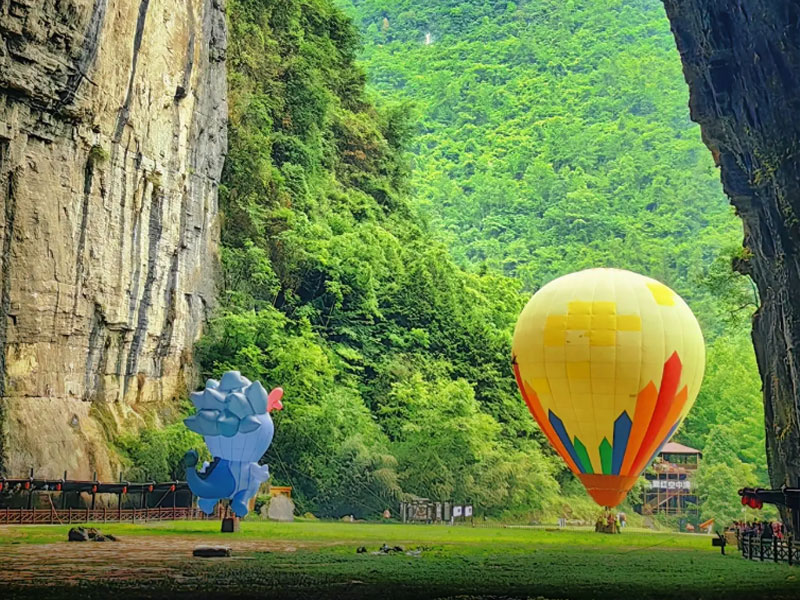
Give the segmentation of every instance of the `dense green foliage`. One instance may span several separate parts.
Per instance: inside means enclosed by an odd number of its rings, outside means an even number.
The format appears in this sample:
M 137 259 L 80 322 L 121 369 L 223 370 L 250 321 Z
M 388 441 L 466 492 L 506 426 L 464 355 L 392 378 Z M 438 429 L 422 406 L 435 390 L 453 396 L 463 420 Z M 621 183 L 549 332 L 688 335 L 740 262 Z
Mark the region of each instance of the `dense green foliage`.
M 518 400 L 508 363 L 510 334 L 523 299 L 514 280 L 491 274 L 471 274 L 456 266 L 444 245 L 433 240 L 408 205 L 406 167 L 401 146 L 409 137 L 402 107 L 389 106 L 377 113 L 364 97 L 364 76 L 355 63 L 357 35 L 349 20 L 326 0 L 293 1 L 237 0 L 229 3 L 230 150 L 221 191 L 224 272 L 223 307 L 196 352 L 208 375 L 235 367 L 248 376 L 286 389 L 286 412 L 276 416 L 278 435 L 267 457 L 276 480 L 293 486 L 302 509 L 329 516 L 374 514 L 394 505 L 402 493 L 466 500 L 471 499 L 487 510 L 540 509 L 557 493 L 556 470 L 524 405 Z
M 116 440 L 116 445 L 123 461 L 125 478 L 131 481 L 172 481 L 185 479 L 182 462 L 186 450 L 196 449 L 204 460 L 210 459 L 201 436 L 187 429 L 181 421 L 162 428 L 146 428 L 135 436 L 125 435 Z
M 758 378 L 746 330 L 753 297 L 748 285 L 729 271 L 730 254 L 742 233 L 720 189 L 712 162 L 688 116 L 678 57 L 658 0 L 543 1 L 512 3 L 443 0 L 340 1 L 363 28 L 363 60 L 372 82 L 374 103 L 365 95 L 365 75 L 355 63 L 359 45 L 355 26 L 328 0 L 230 0 L 229 15 L 230 150 L 221 187 L 224 275 L 221 307 L 196 353 L 207 376 L 232 369 L 286 390 L 286 411 L 276 416 L 278 435 L 266 458 L 277 482 L 292 485 L 301 510 L 327 516 L 377 514 L 405 494 L 474 501 L 481 511 L 531 517 L 590 514 L 593 505 L 546 444 L 517 393 L 508 363 L 512 326 L 527 296 L 552 277 L 590 266 L 620 266 L 654 276 L 680 292 L 696 311 L 709 340 L 708 377 L 697 404 L 678 438 L 706 451 L 699 481 L 705 516 L 738 517 L 736 486 L 766 480 Z M 178 448 L 167 438 L 152 438 L 144 451 L 128 440 L 123 448 L 147 472 L 165 472 L 156 448 Z
M 484 264 L 520 279 L 529 291 L 561 274 L 598 265 L 628 268 L 659 279 L 683 295 L 697 311 L 703 299 L 696 282 L 724 245 L 737 242 L 742 230 L 723 195 L 712 160 L 687 112 L 687 92 L 667 20 L 660 0 L 549 0 L 513 3 L 459 2 L 452 0 L 350 0 L 365 33 L 363 59 L 379 97 L 411 102 L 418 117 L 410 149 L 416 159 L 412 180 L 414 196 L 463 264 Z
M 416 208 L 425 215 L 460 264 L 473 271 L 501 272 L 519 280 L 529 292 L 557 276 L 591 266 L 615 266 L 644 273 L 667 283 L 687 300 L 699 318 L 709 344 L 707 377 L 697 403 L 676 439 L 706 451 L 699 481 L 704 515 L 726 520 L 741 512 L 736 489 L 747 483 L 767 483 L 759 379 L 747 330 L 755 301 L 750 284 L 730 271 L 730 259 L 741 239 L 741 226 L 724 196 L 711 158 L 687 112 L 687 92 L 667 19 L 659 0 L 588 0 L 491 3 L 448 0 L 338 0 L 362 27 L 364 45 L 361 57 L 378 102 L 406 103 L 417 119 L 409 149 L 414 158 L 411 186 Z

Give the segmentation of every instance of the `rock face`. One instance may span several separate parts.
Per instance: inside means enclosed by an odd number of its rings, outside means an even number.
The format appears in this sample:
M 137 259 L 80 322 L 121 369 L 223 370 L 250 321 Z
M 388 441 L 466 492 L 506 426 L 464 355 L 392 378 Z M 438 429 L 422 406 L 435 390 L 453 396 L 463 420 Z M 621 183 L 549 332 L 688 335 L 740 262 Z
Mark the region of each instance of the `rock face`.
M 191 351 L 213 300 L 217 267 L 218 223 L 217 190 L 226 147 L 225 14 L 222 0 L 11 0 L 0 3 L 0 346 L 0 473 L 20 474 L 34 466 L 37 475 L 87 477 L 96 469 L 100 478 L 116 476 L 114 458 L 108 454 L 106 440 L 121 423 L 168 410 L 169 400 L 185 394 L 187 377 L 192 377 Z
M 753 341 L 763 382 L 768 463 L 773 486 L 800 485 L 800 154 L 800 6 L 795 0 L 664 0 L 690 89 L 692 118 L 702 126 L 703 136 L 721 168 L 723 186 L 744 223 L 744 252 L 736 267 L 755 279 L 762 303 L 754 319 Z M 800 524 L 797 515 L 793 515 L 795 528 Z

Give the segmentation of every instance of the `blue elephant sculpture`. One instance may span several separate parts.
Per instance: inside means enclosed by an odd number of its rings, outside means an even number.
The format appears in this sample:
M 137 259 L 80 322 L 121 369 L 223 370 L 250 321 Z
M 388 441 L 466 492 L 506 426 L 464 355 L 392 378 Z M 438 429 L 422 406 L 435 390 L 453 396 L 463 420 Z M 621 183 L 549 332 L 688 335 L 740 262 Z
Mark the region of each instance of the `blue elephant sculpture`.
M 200 470 L 194 469 L 199 461 L 197 451 L 191 450 L 185 454 L 186 478 L 192 492 L 199 498 L 198 505 L 206 514 L 212 514 L 218 501 L 227 498 L 231 500 L 231 509 L 240 519 L 248 513 L 248 502 L 257 492 L 261 484 L 269 478 L 268 466 L 257 464 L 272 442 L 275 429 L 269 412 L 283 409 L 281 401 L 283 390 L 277 387 L 268 394 L 260 382 L 252 382 L 237 371 L 228 371 L 218 380 L 209 379 L 204 390 L 191 393 L 191 399 L 198 412 L 183 421 L 189 429 L 202 435 L 213 458 L 212 462 L 203 464 Z

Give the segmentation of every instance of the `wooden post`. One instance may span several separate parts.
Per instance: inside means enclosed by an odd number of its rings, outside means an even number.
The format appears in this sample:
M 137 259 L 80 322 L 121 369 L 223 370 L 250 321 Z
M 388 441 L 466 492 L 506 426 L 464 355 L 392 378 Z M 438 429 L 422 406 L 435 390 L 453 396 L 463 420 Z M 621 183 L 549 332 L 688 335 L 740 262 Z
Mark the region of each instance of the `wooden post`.
M 778 541 L 777 537 L 773 536 L 773 561 L 777 563 L 778 561 L 779 563 L 778 554 Z
M 791 535 L 786 537 L 787 549 L 787 554 L 788 564 L 791 566 L 793 563 L 793 540 Z
M 91 510 L 93 511 L 95 510 L 96 496 L 95 487 L 97 484 L 97 473 L 96 470 L 93 474 L 93 482 L 94 484 L 92 490 L 92 495 Z
M 63 476 L 62 482 L 61 501 L 61 506 L 62 510 L 66 508 L 66 500 L 67 502 L 66 493 L 66 488 L 67 472 L 65 469 Z
M 764 545 L 763 540 L 764 539 L 759 536 L 760 560 L 763 562 L 764 558 Z
M 33 487 L 34 469 L 35 468 L 31 467 L 29 476 L 30 480 L 30 484 L 28 497 L 27 502 L 27 509 L 30 510 L 32 506 Z
M 752 533 L 745 538 L 748 540 L 748 559 L 752 561 L 753 555 L 753 537 Z
M 656 489 L 656 500 L 655 513 L 658 513 L 661 509 L 661 486 L 660 488 L 661 479 L 660 472 L 657 476 L 657 480 L 659 485 Z

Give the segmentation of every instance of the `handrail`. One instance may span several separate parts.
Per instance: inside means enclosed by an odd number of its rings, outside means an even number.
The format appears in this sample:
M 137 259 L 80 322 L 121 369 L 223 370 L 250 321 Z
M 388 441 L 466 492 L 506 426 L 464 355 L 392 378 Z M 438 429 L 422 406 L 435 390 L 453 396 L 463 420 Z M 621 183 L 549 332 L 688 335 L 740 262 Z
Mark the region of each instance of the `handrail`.
M 800 558 L 800 542 L 789 536 L 785 538 L 771 537 L 762 537 L 755 534 L 737 532 L 737 541 L 742 555 L 745 559 L 778 562 L 786 562 L 791 565 L 796 564 Z
M 216 520 L 223 516 L 219 506 L 214 514 L 209 516 L 196 507 L 177 507 L 125 509 L 107 508 L 79 508 L 57 509 L 52 507 L 47 509 L 5 508 L 0 508 L 0 525 L 39 524 L 65 524 L 91 522 L 134 522 L 181 520 Z

